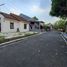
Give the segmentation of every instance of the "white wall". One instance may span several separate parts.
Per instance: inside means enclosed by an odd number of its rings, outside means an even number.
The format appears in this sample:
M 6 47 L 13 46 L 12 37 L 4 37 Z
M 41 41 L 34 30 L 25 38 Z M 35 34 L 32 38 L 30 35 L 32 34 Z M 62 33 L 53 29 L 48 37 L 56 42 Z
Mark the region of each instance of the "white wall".
M 24 22 L 20 22 L 20 31 L 22 32 L 29 31 L 29 22 L 26 22 L 22 21 Z M 24 29 L 24 24 L 27 24 L 27 29 Z
M 3 26 L 2 29 L 3 27 L 2 32 L 16 32 L 17 31 L 17 27 L 19 27 L 19 26 L 18 22 L 13 20 L 5 19 L 5 22 L 3 22 Z M 10 29 L 10 22 L 14 23 L 14 29 Z
M 3 28 L 4 16 L 0 14 L 1 21 L 0 19 L 1 27 L 1 33 L 3 29 Z
M 1 28 L 2 28 L 1 32 L 16 32 L 18 27 L 20 31 L 20 32 L 24 32 L 29 31 L 29 23 L 24 21 L 20 21 L 22 22 L 18 21 L 9 19 L 4 18 L 1 14 L 0 17 L 2 18 L 1 23 Z M 14 29 L 10 29 L 10 22 L 13 22 L 14 24 Z M 24 24 L 27 24 L 27 29 L 24 29 Z

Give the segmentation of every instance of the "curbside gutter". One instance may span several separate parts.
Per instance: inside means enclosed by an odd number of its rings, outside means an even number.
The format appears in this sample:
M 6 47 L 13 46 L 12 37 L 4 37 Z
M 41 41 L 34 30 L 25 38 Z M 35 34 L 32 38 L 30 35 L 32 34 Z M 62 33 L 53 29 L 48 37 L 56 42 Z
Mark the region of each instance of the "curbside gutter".
M 65 37 L 63 32 L 61 32 L 61 36 L 65 42 L 67 46 L 67 37 Z

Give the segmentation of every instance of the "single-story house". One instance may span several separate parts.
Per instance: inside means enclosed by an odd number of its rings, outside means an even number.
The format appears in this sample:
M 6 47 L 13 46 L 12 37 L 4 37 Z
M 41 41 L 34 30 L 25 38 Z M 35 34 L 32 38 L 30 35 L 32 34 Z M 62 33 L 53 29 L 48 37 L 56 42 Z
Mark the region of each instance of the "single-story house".
M 48 28 L 48 29 L 52 30 L 53 29 L 53 25 L 50 23 L 47 24 Z
M 19 16 L 11 13 L 9 14 L 1 12 L 0 13 L 0 32 L 4 32 L 2 33 L 9 32 L 24 32 L 29 31 L 29 22 L 22 17 Z
M 20 14 L 21 18 L 22 17 L 29 22 L 29 31 L 34 31 L 39 32 L 44 30 L 44 22 L 43 21 L 39 21 L 32 18 L 23 14 Z

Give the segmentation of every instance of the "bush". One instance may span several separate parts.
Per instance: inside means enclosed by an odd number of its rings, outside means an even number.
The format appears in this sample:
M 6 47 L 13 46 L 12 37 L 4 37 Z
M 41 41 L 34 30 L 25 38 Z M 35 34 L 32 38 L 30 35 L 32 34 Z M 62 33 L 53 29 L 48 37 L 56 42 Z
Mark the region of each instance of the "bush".
M 4 36 L 0 36 L 0 43 L 4 42 L 5 40 Z

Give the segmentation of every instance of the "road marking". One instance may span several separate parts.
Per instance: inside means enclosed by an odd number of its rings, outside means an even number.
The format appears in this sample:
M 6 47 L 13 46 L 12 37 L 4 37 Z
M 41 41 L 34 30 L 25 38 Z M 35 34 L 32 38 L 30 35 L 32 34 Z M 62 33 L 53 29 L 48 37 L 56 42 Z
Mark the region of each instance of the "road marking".
M 12 45 L 19 42 L 24 39 L 28 39 L 27 38 L 35 36 L 40 35 L 44 33 L 46 32 L 44 32 L 42 33 L 41 31 L 41 33 L 33 35 L 22 38 L 21 38 L 14 40 L 10 41 L 0 44 L 1 47 L 5 47 L 11 45 Z M 8 44 L 8 45 L 7 46 L 7 44 Z
M 67 41 L 66 40 L 61 33 L 62 40 L 63 39 L 67 46 Z

